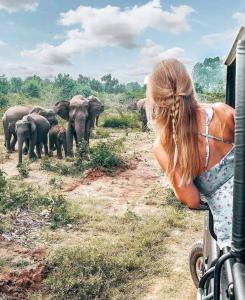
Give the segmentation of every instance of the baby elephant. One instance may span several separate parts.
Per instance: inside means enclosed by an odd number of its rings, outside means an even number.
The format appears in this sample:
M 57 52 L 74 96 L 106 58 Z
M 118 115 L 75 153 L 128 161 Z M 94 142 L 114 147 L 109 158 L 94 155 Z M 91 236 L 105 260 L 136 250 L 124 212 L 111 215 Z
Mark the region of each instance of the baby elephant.
M 66 130 L 65 128 L 60 126 L 61 125 L 54 125 L 49 131 L 49 146 L 50 150 L 49 154 L 51 157 L 53 153 L 51 152 L 55 151 L 56 148 L 57 152 L 57 155 L 59 159 L 61 159 L 63 158 L 62 153 L 62 146 L 65 154 L 65 158 L 67 155 L 67 151 L 66 134 Z
M 45 117 L 35 114 L 30 114 L 25 116 L 20 120 L 16 122 L 16 132 L 18 144 L 18 150 L 19 156 L 18 165 L 22 164 L 22 152 L 24 141 L 28 147 L 29 159 L 37 158 L 35 157 L 41 158 L 41 148 L 43 144 L 46 156 L 48 153 L 47 136 L 50 128 L 50 124 Z M 34 151 L 35 146 L 36 148 L 37 156 Z

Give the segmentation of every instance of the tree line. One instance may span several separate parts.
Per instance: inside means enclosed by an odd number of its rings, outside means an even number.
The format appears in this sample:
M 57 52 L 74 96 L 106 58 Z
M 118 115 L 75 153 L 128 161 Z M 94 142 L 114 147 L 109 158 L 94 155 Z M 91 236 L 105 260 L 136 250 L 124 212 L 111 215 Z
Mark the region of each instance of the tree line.
M 8 78 L 4 75 L 0 76 L 0 108 L 8 107 L 10 95 L 17 94 L 26 98 L 45 99 L 56 99 L 56 101 L 61 100 L 70 100 L 74 95 L 81 94 L 86 97 L 87 97 L 93 94 L 98 96 L 104 94 L 110 94 L 121 95 L 121 99 L 126 101 L 129 100 L 138 99 L 144 97 L 145 91 L 145 86 L 141 85 L 137 82 L 121 83 L 110 74 L 103 75 L 99 80 L 80 74 L 77 79 L 73 79 L 70 74 L 58 74 L 53 80 L 47 79 L 43 79 L 39 76 L 35 75 L 27 77 L 23 79 L 20 77 L 14 77 Z

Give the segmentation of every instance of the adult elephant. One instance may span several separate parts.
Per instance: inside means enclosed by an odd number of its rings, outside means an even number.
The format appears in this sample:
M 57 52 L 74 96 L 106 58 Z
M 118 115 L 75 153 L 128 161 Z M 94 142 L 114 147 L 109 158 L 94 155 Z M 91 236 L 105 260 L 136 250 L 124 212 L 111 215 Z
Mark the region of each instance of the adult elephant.
M 32 106 L 23 106 L 17 105 L 19 106 L 14 106 L 9 108 L 4 114 L 2 119 L 4 132 L 5 141 L 4 143 L 6 147 L 8 153 L 15 151 L 15 146 L 17 139 L 17 137 L 15 131 L 15 126 L 16 122 L 24 117 L 24 116 L 29 114 L 33 108 Z
M 39 106 L 35 106 L 30 112 L 30 114 L 33 113 L 35 113 L 40 115 L 46 118 L 49 122 L 51 127 L 52 127 L 58 124 L 58 120 L 57 120 L 55 112 L 53 110 L 49 110 Z
M 146 98 L 138 100 L 137 105 L 137 109 L 140 113 L 142 125 L 142 130 L 146 130 L 147 128 L 147 121 L 146 108 L 145 106 Z
M 89 112 L 90 124 L 91 128 L 94 128 L 96 124 L 97 127 L 98 126 L 98 122 L 100 114 L 104 111 L 104 106 L 98 98 L 93 95 L 92 95 L 87 98 L 89 102 Z
M 90 131 L 90 127 L 89 108 L 90 104 L 88 100 L 84 97 L 79 95 L 73 97 L 70 101 L 60 101 L 55 104 L 54 108 L 54 112 L 67 121 L 68 121 L 67 130 L 67 156 L 72 156 L 73 154 L 72 147 L 73 149 L 73 138 L 74 136 L 76 143 L 77 148 L 83 140 L 89 141 Z
M 22 164 L 22 159 L 23 147 L 24 141 L 28 146 L 29 159 L 35 159 L 36 157 L 41 158 L 41 146 L 44 146 L 45 155 L 48 156 L 48 139 L 47 139 L 49 128 L 50 130 L 50 125 L 46 118 L 37 114 L 33 113 L 25 116 L 20 120 L 16 122 L 16 132 L 18 144 L 18 155 L 19 153 L 18 161 L 18 165 Z M 34 151 L 35 146 L 37 155 L 37 157 Z

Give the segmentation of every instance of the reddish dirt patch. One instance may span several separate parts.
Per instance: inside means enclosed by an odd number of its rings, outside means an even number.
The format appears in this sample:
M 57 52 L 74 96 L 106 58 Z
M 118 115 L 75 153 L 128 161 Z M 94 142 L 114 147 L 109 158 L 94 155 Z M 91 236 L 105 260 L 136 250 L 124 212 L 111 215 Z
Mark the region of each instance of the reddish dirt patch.
M 47 265 L 40 264 L 34 269 L 26 270 L 26 269 L 19 272 L 12 271 L 0 278 L 0 293 L 5 296 L 11 297 L 11 299 L 26 299 L 26 295 L 30 292 L 34 292 L 40 290 L 42 283 L 42 281 L 45 276 L 47 272 Z

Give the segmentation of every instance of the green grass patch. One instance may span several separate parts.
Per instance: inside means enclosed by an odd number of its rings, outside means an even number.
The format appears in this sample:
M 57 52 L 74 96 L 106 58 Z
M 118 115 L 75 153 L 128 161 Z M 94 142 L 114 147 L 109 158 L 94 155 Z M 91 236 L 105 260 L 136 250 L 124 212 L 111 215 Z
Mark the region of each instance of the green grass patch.
M 66 176 L 70 175 L 73 176 L 78 175 L 83 176 L 85 170 L 92 169 L 98 169 L 104 171 L 108 174 L 113 175 L 117 169 L 123 169 L 127 167 L 126 159 L 123 155 L 124 149 L 124 139 L 120 139 L 113 141 L 99 141 L 94 145 L 89 148 L 86 143 L 81 144 L 75 154 L 75 157 L 66 161 L 59 161 L 51 159 L 46 157 L 42 159 L 40 165 L 42 170 L 44 170 Z
M 149 276 L 159 276 L 168 273 L 169 266 L 166 262 L 166 253 L 167 253 L 166 240 L 172 227 L 184 226 L 182 221 L 180 220 L 183 216 L 171 213 L 150 217 L 144 219 L 140 218 L 131 211 L 127 211 L 125 215 L 117 218 L 112 224 L 121 223 L 121 227 L 120 236 L 116 237 L 111 234 L 109 239 L 98 237 L 91 242 L 78 247 L 72 247 L 62 248 L 52 253 L 49 258 L 50 273 L 45 281 L 45 284 L 53 299 L 137 299 L 147 287 L 143 285 L 139 288 L 136 288 Z
M 49 211 L 49 219 L 52 229 L 66 225 L 75 222 L 79 215 L 73 213 L 70 205 L 62 195 L 49 193 L 40 193 L 37 189 L 27 185 L 23 187 L 17 187 L 15 184 L 7 182 L 4 173 L 0 170 L 0 215 L 3 220 L 4 221 L 0 227 L 0 232 L 4 232 L 8 224 L 8 216 L 16 211 L 41 211 L 45 209 Z
M 136 113 L 124 113 L 120 112 L 117 114 L 108 115 L 104 120 L 104 122 L 103 127 L 116 128 L 141 128 L 140 123 L 140 118 L 138 114 Z

